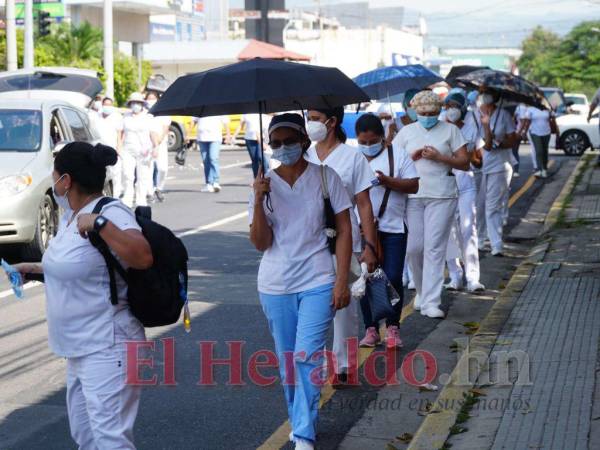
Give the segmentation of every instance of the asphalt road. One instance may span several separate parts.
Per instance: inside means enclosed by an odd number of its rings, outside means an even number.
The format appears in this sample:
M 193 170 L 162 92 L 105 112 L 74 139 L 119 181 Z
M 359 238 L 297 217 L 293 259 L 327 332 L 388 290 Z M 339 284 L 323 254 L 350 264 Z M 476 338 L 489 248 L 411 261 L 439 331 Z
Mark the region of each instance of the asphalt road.
M 251 172 L 246 150 L 222 151 L 221 159 L 223 192 L 216 194 L 201 194 L 203 175 L 198 154 L 191 155 L 185 168 L 172 165 L 168 180 L 166 202 L 153 205 L 154 219 L 181 235 L 190 255 L 190 295 L 193 320 L 191 333 L 185 333 L 181 324 L 147 331 L 150 339 L 175 337 L 177 386 L 151 386 L 145 388 L 135 429 L 137 446 L 141 449 L 250 449 L 260 447 L 287 419 L 280 384 L 263 387 L 253 385 L 244 367 L 253 352 L 262 349 L 274 350 L 256 292 L 256 277 L 260 254 L 252 248 L 247 238 L 248 224 L 246 214 Z M 75 447 L 69 435 L 65 403 L 65 361 L 52 355 L 47 346 L 43 286 L 33 286 L 26 290 L 26 300 L 18 301 L 10 293 L 4 277 L 0 277 L 0 443 L 1 449 L 66 449 Z M 201 352 L 198 341 L 215 341 L 215 357 L 226 358 L 229 353 L 226 341 L 243 341 L 243 386 L 227 385 L 228 371 L 226 367 L 215 368 L 215 386 L 199 386 Z M 363 412 L 361 407 L 340 411 L 332 407 L 323 409 L 319 431 L 319 448 L 335 448 Z M 402 324 L 405 351 L 415 348 L 435 327 L 436 322 L 411 314 Z M 511 209 L 509 227 L 514 226 L 526 212 L 542 182 L 537 181 L 520 196 Z M 377 387 L 364 387 L 334 392 L 335 405 L 359 396 L 366 400 L 375 396 Z M 522 146 L 522 176 L 513 180 L 512 192 L 517 192 L 527 181 L 531 168 L 528 146 Z M 145 376 L 157 375 L 162 380 L 163 355 L 159 344 L 154 355 L 155 370 L 143 372 Z M 555 171 L 564 157 L 552 151 Z M 276 369 L 263 369 L 263 375 L 276 375 Z M 484 272 L 484 284 L 493 283 Z

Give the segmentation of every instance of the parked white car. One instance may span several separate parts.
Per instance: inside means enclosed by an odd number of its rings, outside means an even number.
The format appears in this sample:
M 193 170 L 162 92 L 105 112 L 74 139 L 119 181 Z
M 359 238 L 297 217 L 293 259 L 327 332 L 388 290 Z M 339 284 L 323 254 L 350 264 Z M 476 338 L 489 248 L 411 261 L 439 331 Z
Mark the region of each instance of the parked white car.
M 577 93 L 565 93 L 565 99 L 567 103 L 567 106 L 572 113 L 584 115 L 586 118 L 589 111 L 589 104 L 587 96 L 585 94 Z
M 600 141 L 599 118 L 597 113 L 592 116 L 592 118 L 588 124 L 587 119 L 587 115 L 575 114 L 567 114 L 557 117 L 556 121 L 560 132 L 560 138 L 559 147 L 568 155 L 572 155 L 577 156 L 582 154 L 588 149 L 600 148 Z M 554 135 L 549 145 L 554 146 Z
M 54 72 L 48 69 L 38 73 L 34 71 L 21 71 L 0 73 L 0 205 L 0 246 L 19 246 L 25 259 L 39 260 L 56 232 L 58 220 L 58 208 L 52 196 L 53 155 L 70 141 L 98 142 L 98 137 L 90 126 L 88 114 L 81 106 L 89 103 L 102 87 L 96 75 L 90 76 L 87 70 L 74 76 L 72 68 L 61 73 L 59 68 Z M 63 99 L 70 99 L 72 103 Z

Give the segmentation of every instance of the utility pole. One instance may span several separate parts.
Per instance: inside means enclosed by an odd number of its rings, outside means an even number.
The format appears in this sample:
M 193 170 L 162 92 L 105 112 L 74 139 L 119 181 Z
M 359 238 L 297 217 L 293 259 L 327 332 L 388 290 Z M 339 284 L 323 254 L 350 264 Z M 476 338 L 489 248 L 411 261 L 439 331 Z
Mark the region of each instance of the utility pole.
M 17 70 L 18 66 L 17 59 L 17 43 L 16 32 L 15 9 L 15 0 L 6 0 L 5 8 L 6 18 L 6 47 L 7 45 L 6 54 L 6 67 L 8 71 L 12 71 Z
M 106 95 L 112 99 L 114 98 L 114 72 L 113 37 L 113 19 L 112 0 L 104 0 L 103 23 L 104 62 L 104 68 L 106 76 L 106 86 L 105 91 Z
M 25 0 L 24 19 L 25 32 L 24 47 L 24 68 L 29 69 L 34 68 L 34 47 L 33 36 L 34 32 L 33 13 L 33 0 Z

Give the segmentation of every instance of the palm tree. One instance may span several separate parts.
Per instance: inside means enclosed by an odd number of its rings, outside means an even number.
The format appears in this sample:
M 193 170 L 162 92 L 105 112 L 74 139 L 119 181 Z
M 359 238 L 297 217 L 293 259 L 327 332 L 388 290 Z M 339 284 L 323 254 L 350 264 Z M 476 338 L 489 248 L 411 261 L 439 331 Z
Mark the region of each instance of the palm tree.
M 77 27 L 66 24 L 62 24 L 56 27 L 53 33 L 39 40 L 41 45 L 50 48 L 58 65 L 93 68 L 97 68 L 101 66 L 103 50 L 103 34 L 101 28 L 94 27 L 86 21 L 81 25 Z

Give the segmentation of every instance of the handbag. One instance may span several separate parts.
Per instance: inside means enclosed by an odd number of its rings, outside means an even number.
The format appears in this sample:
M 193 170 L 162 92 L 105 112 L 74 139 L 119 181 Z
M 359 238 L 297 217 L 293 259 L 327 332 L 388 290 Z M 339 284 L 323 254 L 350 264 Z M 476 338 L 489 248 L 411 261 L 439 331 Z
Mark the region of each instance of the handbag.
M 320 166 L 321 174 L 321 183 L 324 205 L 325 229 L 325 233 L 327 237 L 328 247 L 331 254 L 335 254 L 336 242 L 336 237 L 337 233 L 336 228 L 335 213 L 331 204 L 327 181 L 326 168 L 328 166 L 322 165 Z
M 183 146 L 176 152 L 175 159 L 176 164 L 181 165 L 179 166 L 184 166 L 186 162 L 187 152 L 187 146 Z
M 387 318 L 396 314 L 395 306 L 400 300 L 400 296 L 388 279 L 380 266 L 371 274 L 370 274 L 366 284 L 366 295 L 368 299 L 372 318 L 374 322 L 378 322 L 383 319 Z

